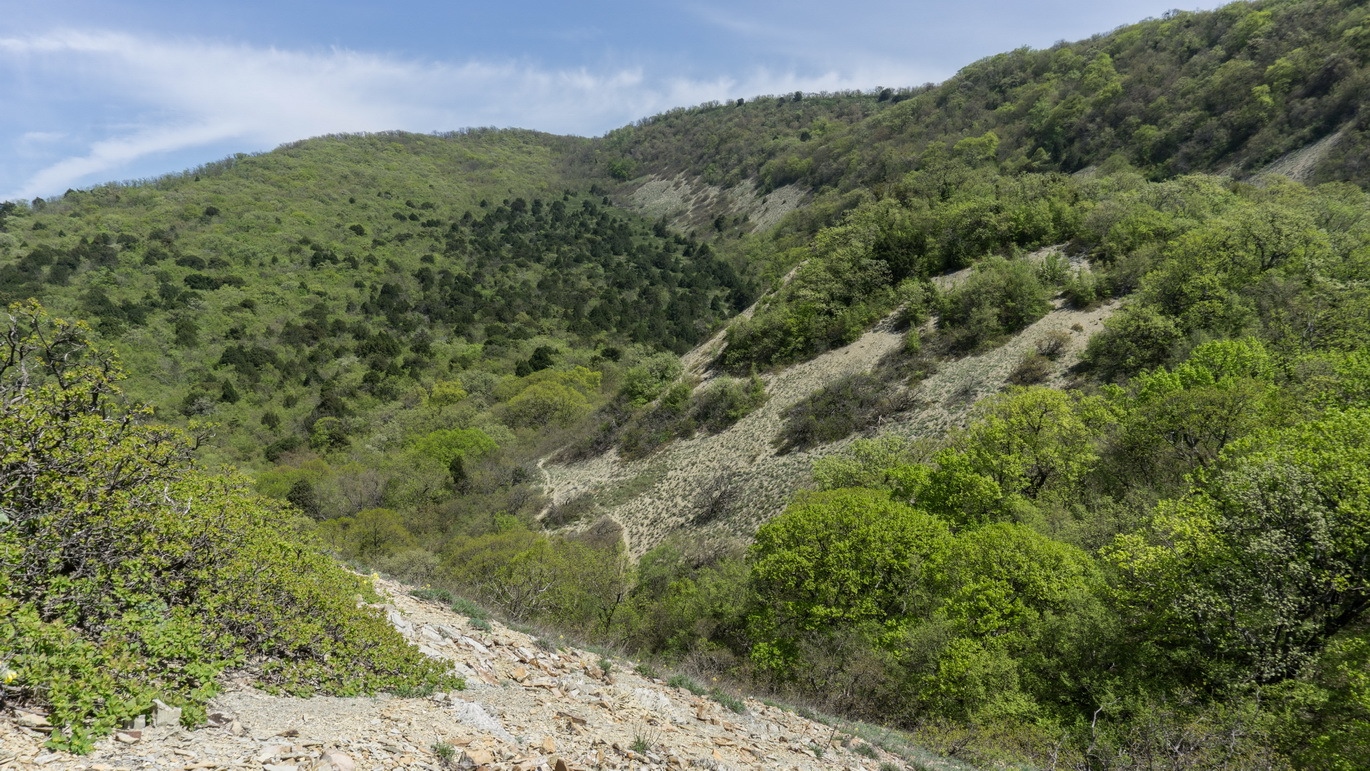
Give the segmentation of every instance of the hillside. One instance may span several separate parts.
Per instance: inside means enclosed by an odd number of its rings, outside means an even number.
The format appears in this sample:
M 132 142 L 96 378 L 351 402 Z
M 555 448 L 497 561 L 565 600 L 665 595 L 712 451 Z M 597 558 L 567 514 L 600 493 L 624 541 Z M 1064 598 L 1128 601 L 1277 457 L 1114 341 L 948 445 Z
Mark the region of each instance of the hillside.
M 660 667 L 741 689 L 907 730 L 909 740 L 982 767 L 1353 769 L 1370 750 L 1367 656 L 1370 429 L 1370 198 L 1363 166 L 1367 10 L 1355 2 L 1273 0 L 1143 22 L 1076 43 L 989 57 L 940 85 L 859 93 L 775 95 L 671 111 L 591 140 L 507 131 L 322 137 L 141 184 L 104 186 L 0 210 L 0 299 L 38 298 L 58 314 L 87 319 L 128 371 L 129 425 L 181 425 L 209 469 L 245 468 L 264 518 L 290 533 L 286 553 L 388 574 L 462 612 L 483 604 L 508 622 L 460 653 L 468 681 L 520 725 L 609 684 L 582 683 L 586 653 L 522 656 L 575 681 L 534 701 L 509 666 L 475 667 L 529 642 L 508 629 L 540 627 L 624 653 L 646 666 L 621 678 L 665 715 L 700 703 L 645 676 Z M 98 714 L 94 737 L 162 697 L 199 708 L 213 693 L 179 664 L 128 702 L 62 705 L 64 721 Z M 812 761 L 788 741 L 756 754 L 708 738 L 723 735 L 679 713 L 690 729 L 659 741 L 684 758 L 754 767 Z M 433 653 L 474 623 L 391 594 Z M 175 581 L 110 573 L 154 587 L 129 618 L 184 617 Z M 431 739 L 377 747 L 365 725 L 345 739 L 377 760 L 430 763 Z M 57 641 L 69 620 L 18 580 L 0 587 Z M 439 671 L 420 668 L 397 680 L 330 681 L 334 693 L 433 688 Z M 393 701 L 394 710 L 474 739 L 444 702 Z M 114 657 L 118 638 L 96 613 L 77 630 Z M 0 694 L 44 711 L 43 684 L 33 679 Z M 0 498 L 0 533 L 15 550 L 25 543 L 8 524 L 22 499 Z M 785 736 L 817 727 L 748 702 Z M 215 682 L 253 671 L 240 654 L 215 660 Z M 304 717 L 299 705 L 237 689 L 235 698 Z M 132 503 L 153 507 L 174 530 L 176 506 L 141 489 Z M 214 749 L 241 758 L 271 737 L 253 735 Z M 612 747 L 630 739 L 624 723 L 596 713 Z M 359 720 L 383 702 L 328 703 Z M 47 564 L 54 592 L 65 591 L 65 561 Z M 572 765 L 599 759 L 578 735 Z
M 238 684 L 209 704 L 209 725 L 193 731 L 155 725 L 123 732 L 100 743 L 91 755 L 78 761 L 40 749 L 41 733 L 0 722 L 0 762 L 55 769 L 100 767 L 153 768 L 283 767 L 337 769 L 350 760 L 358 768 L 462 768 L 523 769 L 639 767 L 752 767 L 876 769 L 882 763 L 918 762 L 925 769 L 952 771 L 966 766 L 914 749 L 896 732 L 829 720 L 831 724 L 761 701 L 706 688 L 688 676 L 660 674 L 622 659 L 554 643 L 545 638 L 457 614 L 438 603 L 413 599 L 402 585 L 379 580 L 376 587 L 390 622 L 427 655 L 452 665 L 466 676 L 467 688 L 420 698 L 294 698 L 270 695 Z
M 1000 158 L 1016 170 L 1074 172 L 1117 156 L 1156 178 L 1210 170 L 1250 175 L 1280 157 L 1347 129 L 1309 179 L 1370 183 L 1363 160 L 1366 137 L 1362 113 L 1368 47 L 1366 10 L 1358 3 L 1335 0 L 1266 0 L 1233 3 L 1211 13 L 1176 12 L 1074 43 L 1061 42 L 1047 50 L 1018 49 L 971 64 L 943 84 L 848 95 L 785 95 L 671 111 L 623 128 L 578 151 L 598 168 L 625 176 L 690 174 L 702 184 L 728 186 L 755 179 L 764 192 L 794 183 L 809 191 L 844 193 L 896 180 L 914 168 L 927 146 L 995 132 L 1001 141 Z

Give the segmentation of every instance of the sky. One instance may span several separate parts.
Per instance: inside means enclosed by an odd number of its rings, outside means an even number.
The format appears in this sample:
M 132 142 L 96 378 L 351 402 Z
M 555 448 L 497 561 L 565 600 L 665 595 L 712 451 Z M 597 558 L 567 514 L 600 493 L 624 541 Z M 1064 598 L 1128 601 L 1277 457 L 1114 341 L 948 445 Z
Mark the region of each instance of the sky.
M 963 0 L 953 3 L 918 0 L 698 0 L 672 3 L 653 0 L 525 0 L 521 2 L 305 0 L 0 0 L 0 201 L 59 195 L 65 190 L 180 171 L 239 152 L 262 152 L 291 141 L 324 134 L 392 130 L 431 132 L 478 126 L 516 127 L 591 137 L 673 107 L 769 94 L 912 86 L 944 80 L 975 59 L 1023 46 L 1042 48 L 1166 13 L 1176 0 Z M 1214 0 L 1183 0 L 1186 11 L 1218 7 Z

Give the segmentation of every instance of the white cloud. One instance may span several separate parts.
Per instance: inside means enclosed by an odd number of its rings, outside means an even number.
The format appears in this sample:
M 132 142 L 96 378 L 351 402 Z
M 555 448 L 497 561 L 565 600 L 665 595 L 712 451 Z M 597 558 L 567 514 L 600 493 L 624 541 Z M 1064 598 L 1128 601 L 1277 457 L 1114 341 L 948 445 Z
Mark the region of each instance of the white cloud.
M 69 157 L 49 157 L 46 163 L 2 184 L 15 189 L 5 198 L 29 198 L 124 175 L 140 161 L 173 152 L 233 144 L 249 151 L 319 134 L 397 129 L 430 131 L 482 125 L 517 126 L 561 133 L 593 134 L 672 107 L 758 94 L 862 88 L 885 82 L 916 82 L 912 77 L 897 78 L 894 66 L 811 75 L 757 70 L 744 77 L 706 80 L 664 77 L 635 66 L 608 70 L 552 69 L 519 62 L 441 62 L 406 60 L 343 49 L 294 51 L 194 40 L 155 39 L 114 32 L 63 31 L 27 38 L 0 38 L 0 67 L 11 66 L 27 80 L 42 79 L 51 87 L 90 90 L 121 112 L 85 127 L 86 147 Z M 51 127 L 22 126 L 35 139 Z

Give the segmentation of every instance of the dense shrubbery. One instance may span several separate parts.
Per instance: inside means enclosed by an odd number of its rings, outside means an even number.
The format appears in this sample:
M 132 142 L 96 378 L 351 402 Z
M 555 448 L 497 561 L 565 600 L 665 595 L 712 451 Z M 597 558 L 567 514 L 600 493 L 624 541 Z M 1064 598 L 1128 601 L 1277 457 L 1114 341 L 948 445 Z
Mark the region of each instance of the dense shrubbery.
M 1155 20 L 1080 43 L 988 58 L 939 87 L 842 95 L 799 95 L 670 112 L 594 141 L 505 132 L 325 138 L 148 184 L 76 192 L 44 206 L 0 206 L 0 297 L 39 295 L 90 318 L 141 374 L 126 387 L 167 415 L 221 420 L 210 457 L 276 464 L 257 476 L 257 491 L 309 513 L 326 544 L 343 557 L 472 596 L 513 617 L 562 627 L 855 713 L 912 725 L 938 747 L 986 761 L 1081 767 L 1357 768 L 1370 753 L 1365 576 L 1370 316 L 1370 201 L 1361 189 L 1173 174 L 1259 165 L 1343 127 L 1346 132 L 1314 175 L 1365 182 L 1365 8 L 1337 0 L 1270 0 Z M 280 534 L 302 526 L 231 481 L 180 468 L 189 439 L 113 411 L 99 415 L 69 399 L 115 373 L 86 371 L 75 387 L 31 391 L 82 440 L 107 449 L 68 457 L 80 483 L 59 487 L 46 477 L 0 488 L 0 628 L 20 676 L 5 699 L 46 699 L 75 746 L 159 698 L 195 708 L 223 668 L 263 654 L 265 683 L 296 691 L 426 687 L 438 679 L 349 598 L 357 583 Z M 913 361 L 990 346 L 1046 313 L 1052 292 L 1076 308 L 1120 302 L 1063 391 L 1017 388 L 979 405 L 966 428 L 922 445 L 864 439 L 814 471 L 818 487 L 762 529 L 752 549 L 671 539 L 629 570 L 610 522 L 568 539 L 536 531 L 593 517 L 594 500 L 548 502 L 537 492 L 534 459 L 554 449 L 643 456 L 673 438 L 723 429 L 762 403 L 760 380 L 722 379 L 694 390 L 673 356 L 750 300 L 746 270 L 775 280 L 797 266 L 793 278 L 729 331 L 722 363 L 737 374 L 802 360 L 850 342 L 901 305 Z M 742 236 L 746 221 L 714 212 L 709 244 L 615 212 L 590 181 L 625 193 L 635 174 L 685 172 L 712 184 L 808 185 L 816 198 L 775 235 Z M 843 437 L 904 406 L 891 397 L 908 374 L 892 368 L 842 381 L 792 410 L 781 444 L 793 450 Z M 124 460 L 142 476 L 106 490 L 93 472 Z M 698 525 L 732 505 L 720 476 Z M 1029 262 L 1024 254 L 1058 243 L 1076 261 Z M 968 280 L 939 294 L 930 278 L 970 267 Z M 1015 375 L 1026 384 L 1045 374 L 1046 349 Z M 70 532 L 92 533 L 118 564 L 99 559 Z M 242 533 L 232 544 L 205 536 L 210 527 Z M 21 403 L 3 437 L 22 437 Z M 362 657 L 372 675 L 337 669 Z
M 731 325 L 721 362 L 730 367 L 765 366 L 795 362 L 852 342 L 874 322 L 902 304 L 911 309 L 911 320 L 922 320 L 934 296 L 923 280 L 966 266 L 990 253 L 1047 246 L 1074 238 L 1078 229 L 1080 191 L 1065 178 L 1054 175 L 1007 176 L 979 160 L 973 164 L 929 150 L 922 170 L 910 174 L 890 198 L 859 207 L 841 224 L 821 231 L 813 242 L 810 260 L 750 318 Z M 996 292 L 992 300 L 1010 303 L 1000 319 L 971 319 L 976 299 L 968 294 L 955 295 L 942 311 L 952 324 L 999 334 L 1021 328 L 1023 320 L 1045 312 L 1042 290 L 1031 270 L 995 265 L 975 279 L 978 289 Z M 946 185 L 945 197 L 937 192 Z
M 154 698 L 185 707 L 185 721 L 198 722 L 223 670 L 252 664 L 261 685 L 294 693 L 357 694 L 381 689 L 411 691 L 455 686 L 458 680 L 405 644 L 377 611 L 357 607 L 356 596 L 366 585 L 314 549 L 297 531 L 288 511 L 252 494 L 243 478 L 214 476 L 196 468 L 189 456 L 196 440 L 182 432 L 145 423 L 146 416 L 121 402 L 119 365 L 92 344 L 84 327 L 48 319 L 37 305 L 12 306 L 0 351 L 0 635 L 6 648 L 2 657 L 18 678 L 1 686 L 4 702 L 43 705 L 57 728 L 50 744 L 80 750 L 133 716 L 149 712 Z
M 1002 258 L 990 258 L 976 264 L 972 275 L 944 295 L 940 302 L 939 329 L 951 350 L 968 351 L 1002 340 L 1006 336 L 1022 330 L 1051 309 L 1046 290 L 1038 280 L 1031 267 L 1021 261 L 1009 261 Z
M 1314 171 L 1316 180 L 1370 181 L 1365 149 L 1369 135 L 1359 112 L 1366 86 L 1365 8 L 1340 0 L 1267 0 L 1232 4 L 1211 13 L 1176 12 L 1075 43 L 1059 43 L 1042 51 L 1022 48 L 974 62 L 943 84 L 898 92 L 753 99 L 742 105 L 710 105 L 667 113 L 610 133 L 599 147 L 585 149 L 587 157 L 624 159 L 668 178 L 683 171 L 726 186 L 758 178 L 765 189 L 792 182 L 819 190 L 849 191 L 889 183 L 916 166 L 918 155 L 933 142 L 952 143 L 992 131 L 997 141 L 960 146 L 965 156 L 995 154 L 1014 170 L 1074 172 L 1116 158 L 1136 165 L 1153 178 L 1225 168 L 1251 170 L 1345 127 L 1346 134 Z
M 1087 270 L 1095 287 L 1123 304 L 1090 344 L 1076 391 L 1018 387 L 978 405 L 970 424 L 932 446 L 903 446 L 888 437 L 854 444 L 852 458 L 824 461 L 814 473 L 823 493 L 802 496 L 763 529 L 747 554 L 692 555 L 677 542 L 647 555 L 627 597 L 613 639 L 858 714 L 914 725 L 929 742 L 987 761 L 1027 757 L 1084 767 L 1356 767 L 1370 739 L 1359 727 L 1370 714 L 1363 682 L 1368 576 L 1356 557 L 1370 541 L 1365 451 L 1369 329 L 1363 309 L 1370 207 L 1363 192 L 1340 186 L 1244 186 L 1196 177 L 1150 184 L 1125 171 L 1078 181 L 1072 246 L 1091 258 L 1088 269 L 992 259 L 935 302 L 944 336 L 987 307 L 984 340 L 1023 327 L 1044 310 L 1047 285 L 1068 286 Z M 832 437 L 850 433 L 852 411 L 891 381 L 879 373 L 843 381 L 794 411 L 812 426 L 840 423 Z M 782 292 L 768 312 L 784 314 L 819 295 Z M 915 523 L 943 529 L 940 537 L 914 538 Z M 1040 358 L 1060 354 L 1061 341 L 1044 340 Z

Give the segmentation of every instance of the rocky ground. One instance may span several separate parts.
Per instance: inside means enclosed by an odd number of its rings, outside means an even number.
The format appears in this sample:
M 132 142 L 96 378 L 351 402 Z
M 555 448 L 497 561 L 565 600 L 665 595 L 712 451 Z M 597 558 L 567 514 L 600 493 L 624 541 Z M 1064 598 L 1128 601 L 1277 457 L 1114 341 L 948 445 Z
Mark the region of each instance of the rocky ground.
M 946 769 L 962 767 L 930 756 L 916 761 L 891 755 L 830 726 L 753 699 L 714 699 L 633 671 L 629 663 L 539 639 L 494 622 L 472 621 L 439 604 L 413 599 L 401 584 L 376 580 L 390 621 L 427 655 L 449 661 L 466 678 L 467 689 L 425 698 L 294 698 L 270 695 L 243 684 L 232 684 L 210 704 L 210 724 L 191 730 L 167 722 L 175 712 L 159 710 L 145 722 L 101 741 L 94 752 L 84 757 L 43 750 L 46 722 L 41 714 L 25 713 L 0 717 L 0 770 L 30 769 L 107 771 L 145 769 L 261 769 L 265 771 L 327 771 L 471 768 L 529 771 L 572 771 L 578 769 Z

